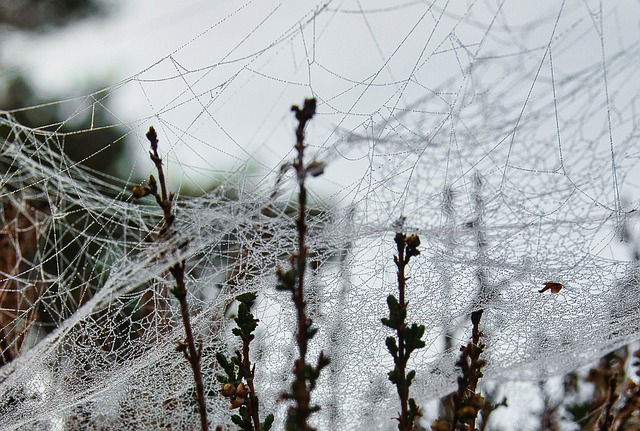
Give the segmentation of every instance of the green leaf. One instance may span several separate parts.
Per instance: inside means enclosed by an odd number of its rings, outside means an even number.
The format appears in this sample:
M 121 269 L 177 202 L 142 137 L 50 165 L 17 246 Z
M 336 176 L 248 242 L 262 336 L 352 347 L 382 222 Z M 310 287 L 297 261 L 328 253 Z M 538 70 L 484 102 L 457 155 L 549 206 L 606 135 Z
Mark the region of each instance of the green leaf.
M 408 388 L 412 383 L 415 378 L 416 374 L 416 370 L 412 370 L 407 374 L 406 379 L 406 383 Z
M 277 291 L 278 290 L 293 291 L 295 287 L 296 276 L 296 272 L 293 268 L 285 272 L 281 270 L 277 271 L 278 282 L 276 286 Z
M 257 297 L 257 294 L 254 292 L 246 292 L 246 293 L 238 295 L 235 299 L 241 303 L 246 304 L 250 309 Z
M 259 320 L 254 317 L 250 310 L 250 305 L 246 302 L 241 302 L 238 308 L 238 316 L 234 319 L 236 323 L 237 327 L 232 330 L 232 333 L 242 339 L 244 343 L 249 343 L 255 338 L 252 334 L 257 327 Z M 255 294 L 250 293 L 251 296 L 242 299 L 248 299 L 255 298 Z
M 387 300 L 387 304 L 389 309 L 392 314 L 401 308 L 397 298 L 393 295 L 388 295 Z
M 397 299 L 394 295 L 389 295 L 387 298 L 387 303 L 389 310 L 389 319 L 383 318 L 381 320 L 384 325 L 396 330 L 400 329 L 404 323 L 406 316 L 406 309 L 401 307 Z
M 261 428 L 261 431 L 269 431 L 271 428 L 274 421 L 274 416 L 273 414 L 269 414 L 265 419 L 260 428 Z
M 239 413 L 241 417 L 245 418 L 245 423 L 246 425 L 246 420 L 249 416 L 248 410 L 246 406 L 245 405 L 241 405 L 239 408 Z
M 394 337 L 390 336 L 388 337 L 387 337 L 385 341 L 387 348 L 392 356 L 396 359 L 397 359 L 398 351 L 398 347 L 396 343 L 396 339 Z
M 228 376 L 230 381 L 235 381 L 236 379 L 235 371 L 235 367 L 233 363 L 233 358 L 229 361 L 225 355 L 220 352 L 216 353 L 216 358 L 218 362 Z M 220 378 L 217 379 L 220 380 Z M 225 383 L 227 382 L 222 382 Z
M 220 352 L 217 352 L 216 355 L 216 359 L 223 369 L 226 369 L 229 365 L 229 363 L 225 355 Z
M 416 418 L 421 416 L 419 407 L 417 405 L 415 399 L 411 398 L 409 400 L 409 417 L 412 423 L 413 422 L 414 422 Z
M 243 421 L 242 417 L 236 414 L 235 414 L 231 416 L 231 419 L 233 423 L 241 427 L 242 429 L 243 425 Z
M 426 346 L 425 342 L 421 339 L 425 332 L 425 326 L 421 325 L 414 324 L 406 327 L 403 332 L 405 337 L 407 350 L 409 354 L 414 350 L 425 347 Z
M 401 381 L 401 374 L 396 365 L 393 370 L 388 373 L 389 380 L 395 385 Z
M 242 368 L 242 362 L 240 358 L 236 356 L 235 356 L 231 358 L 232 363 L 239 368 Z

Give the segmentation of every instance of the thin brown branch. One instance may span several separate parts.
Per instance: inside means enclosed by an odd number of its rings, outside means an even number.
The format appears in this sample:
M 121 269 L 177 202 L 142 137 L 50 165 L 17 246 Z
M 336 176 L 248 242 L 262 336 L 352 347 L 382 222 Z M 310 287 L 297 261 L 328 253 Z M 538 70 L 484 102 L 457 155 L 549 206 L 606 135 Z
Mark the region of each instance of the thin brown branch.
M 404 324 L 396 331 L 398 342 L 398 359 L 397 363 L 400 373 L 398 386 L 402 388 L 400 392 L 400 406 L 401 408 L 398 427 L 400 431 L 408 431 L 410 425 L 408 419 L 408 405 L 409 393 L 406 376 L 406 368 L 408 360 L 405 347 L 404 330 L 406 324 Z M 407 305 L 405 300 L 406 280 L 405 269 L 410 257 L 405 258 L 404 252 L 405 246 L 405 235 L 397 232 L 395 240 L 398 254 L 394 257 L 394 261 L 397 267 L 397 279 L 399 294 L 399 301 L 401 309 L 406 310 Z
M 206 400 L 200 362 L 202 349 L 202 345 L 197 347 L 191 324 L 185 280 L 185 273 L 186 263 L 184 260 L 168 268 L 175 280 L 176 285 L 171 291 L 179 301 L 181 315 L 186 337 L 186 343 L 180 343 L 178 347 L 190 365 L 193 373 L 200 419 L 201 431 L 208 431 Z M 173 193 L 168 193 L 161 158 L 158 152 L 158 143 L 157 134 L 152 126 L 146 134 L 151 146 L 150 157 L 156 168 L 160 185 L 160 192 L 158 194 L 157 183 L 152 174 L 149 178 L 147 186 L 136 186 L 133 190 L 133 197 L 138 198 L 152 194 L 163 211 L 163 225 L 158 235 L 157 240 L 170 237 L 172 233 L 170 229 L 175 219 L 172 209 L 172 205 L 174 197 Z
M 291 270 L 284 272 L 281 267 L 277 269 L 278 289 L 290 292 L 296 309 L 296 319 L 297 325 L 296 342 L 300 356 L 294 362 L 294 378 L 290 392 L 282 394 L 282 398 L 293 400 L 294 404 L 288 410 L 286 429 L 290 431 L 310 431 L 314 429 L 308 423 L 308 419 L 312 413 L 318 411 L 320 407 L 311 405 L 311 392 L 314 388 L 321 370 L 330 363 L 321 351 L 316 366 L 307 363 L 307 353 L 309 340 L 315 335 L 318 329 L 312 328 L 312 321 L 307 315 L 306 309 L 307 303 L 304 296 L 304 277 L 307 261 L 306 232 L 307 234 L 306 215 L 307 193 L 305 183 L 306 175 L 319 176 L 322 172 L 323 163 L 313 162 L 306 166 L 304 164 L 305 137 L 304 130 L 306 125 L 315 113 L 316 105 L 316 99 L 306 99 L 302 109 L 297 106 L 291 107 L 299 123 L 296 132 L 296 144 L 297 156 L 292 165 L 296 173 L 299 188 L 298 199 L 298 215 L 295 222 L 297 231 L 297 251 L 290 256 Z
M 249 348 L 250 342 L 243 342 L 243 366 L 246 377 L 247 384 L 249 388 L 249 412 L 253 422 L 254 431 L 260 431 L 259 402 L 254 385 L 255 369 L 255 364 L 252 365 L 249 358 Z
M 427 346 L 422 338 L 426 329 L 424 325 L 419 325 L 415 323 L 409 325 L 406 320 L 407 314 L 406 283 L 409 278 L 406 274 L 406 268 L 411 258 L 421 253 L 417 248 L 420 244 L 420 239 L 416 234 L 408 236 L 398 230 L 394 238 L 397 248 L 397 253 L 394 257 L 394 262 L 397 268 L 397 283 L 399 300 L 392 294 L 387 297 L 387 303 L 389 310 L 389 317 L 381 319 L 382 323 L 395 331 L 396 337 L 391 336 L 386 338 L 385 343 L 394 360 L 394 369 L 388 373 L 389 379 L 396 387 L 400 403 L 400 411 L 397 418 L 399 431 L 410 431 L 415 429 L 416 421 L 422 414 L 415 400 L 409 397 L 409 389 L 416 375 L 416 370 L 407 371 L 407 363 L 413 351 Z M 399 221 L 400 226 L 404 220 L 403 216 Z

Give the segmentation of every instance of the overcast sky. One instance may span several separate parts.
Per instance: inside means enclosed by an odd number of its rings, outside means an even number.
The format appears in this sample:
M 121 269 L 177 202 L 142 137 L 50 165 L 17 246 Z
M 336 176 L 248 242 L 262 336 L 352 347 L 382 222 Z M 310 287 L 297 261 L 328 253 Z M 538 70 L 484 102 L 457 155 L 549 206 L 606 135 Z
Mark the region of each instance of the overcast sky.
M 532 50 L 526 57 L 534 67 L 543 60 L 545 46 L 553 36 L 557 80 L 602 59 L 597 28 L 600 2 L 556 1 L 506 1 L 498 13 L 497 2 L 456 2 L 436 1 L 427 14 L 426 1 L 402 1 L 390 6 L 386 1 L 346 1 L 329 3 L 316 22 L 313 18 L 313 6 L 324 4 L 293 1 L 207 1 L 141 0 L 121 2 L 108 1 L 108 16 L 86 20 L 55 33 L 43 35 L 9 34 L 2 46 L 3 61 L 30 74 L 41 92 L 63 98 L 84 95 L 94 82 L 113 86 L 109 100 L 115 122 L 122 121 L 141 136 L 148 126 L 162 120 L 167 128 L 159 133 L 174 144 L 182 165 L 194 168 L 193 182 L 218 170 L 239 169 L 247 161 L 257 169 L 272 169 L 288 156 L 293 122 L 287 108 L 309 96 L 317 94 L 331 113 L 316 120 L 323 129 L 364 130 L 362 124 L 388 114 L 388 106 L 406 106 L 444 82 L 452 79 L 451 92 L 459 91 L 461 85 L 469 85 L 464 76 L 472 55 L 493 53 L 507 56 Z M 638 27 L 637 2 L 605 2 L 605 54 L 636 42 Z M 478 88 L 502 85 L 500 75 L 472 83 Z M 330 132 L 318 146 L 331 145 L 336 136 Z M 413 88 L 415 75 L 422 73 L 420 86 Z M 144 142 L 139 145 L 139 154 L 144 154 Z M 438 105 L 430 110 L 448 109 Z M 466 15 L 469 3 L 473 13 Z M 353 169 L 354 178 L 362 173 Z M 514 97 L 524 97 L 515 90 Z

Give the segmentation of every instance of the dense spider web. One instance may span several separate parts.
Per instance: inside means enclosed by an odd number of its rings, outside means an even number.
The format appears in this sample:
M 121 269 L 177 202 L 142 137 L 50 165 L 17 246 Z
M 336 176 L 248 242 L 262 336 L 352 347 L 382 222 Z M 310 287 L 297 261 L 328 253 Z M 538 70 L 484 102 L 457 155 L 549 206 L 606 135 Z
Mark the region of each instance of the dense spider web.
M 313 418 L 320 429 L 392 429 L 397 395 L 385 376 L 393 364 L 384 347 L 386 296 L 394 291 L 393 236 L 397 229 L 421 235 L 423 252 L 409 267 L 409 320 L 426 325 L 428 348 L 415 353 L 410 364 L 419 374 L 411 392 L 420 403 L 444 395 L 455 387 L 457 348 L 469 340 L 469 312 L 482 308 L 487 354 L 486 378 L 495 382 L 542 379 L 568 372 L 638 338 L 639 272 L 635 243 L 638 215 L 638 71 L 637 6 L 628 2 L 562 1 L 524 10 L 521 2 L 408 1 L 397 5 L 358 1 L 250 2 L 228 12 L 220 5 L 219 20 L 176 43 L 179 48 L 135 76 L 89 96 L 57 103 L 72 116 L 109 114 L 113 122 L 99 127 L 124 126 L 129 132 L 110 146 L 131 145 L 132 177 L 153 173 L 143 132 L 154 125 L 177 198 L 175 237 L 162 245 L 150 240 L 162 217 L 153 201 L 132 202 L 131 186 L 59 155 L 68 137 L 64 132 L 24 128 L 9 111 L 1 114 L 2 146 L 2 350 L 0 422 L 1 429 L 188 429 L 198 425 L 190 368 L 175 346 L 184 336 L 168 266 L 186 257 L 192 318 L 204 347 L 203 362 L 212 424 L 229 424 L 228 403 L 217 394 L 215 351 L 238 348 L 231 331 L 232 300 L 239 292 L 259 291 L 255 314 L 261 321 L 255 347 L 257 389 L 265 412 L 274 412 L 280 430 L 287 403 L 276 401 L 292 376 L 294 312 L 289 295 L 275 291 L 275 269 L 294 249 L 296 235 L 290 203 L 296 200 L 295 178 L 280 169 L 292 156 L 294 122 L 288 106 L 310 96 L 318 98 L 318 114 L 307 129 L 310 155 L 328 166 L 323 176 L 308 181 L 313 194 L 308 243 L 315 262 L 308 279 L 310 310 L 320 333 L 313 341 L 312 356 L 323 350 L 333 359 L 313 397 L 324 409 Z M 124 118 L 105 105 L 119 98 L 136 101 L 136 118 Z M 547 280 L 565 285 L 558 295 L 537 293 Z M 200 187 L 201 196 L 190 199 L 181 191 Z

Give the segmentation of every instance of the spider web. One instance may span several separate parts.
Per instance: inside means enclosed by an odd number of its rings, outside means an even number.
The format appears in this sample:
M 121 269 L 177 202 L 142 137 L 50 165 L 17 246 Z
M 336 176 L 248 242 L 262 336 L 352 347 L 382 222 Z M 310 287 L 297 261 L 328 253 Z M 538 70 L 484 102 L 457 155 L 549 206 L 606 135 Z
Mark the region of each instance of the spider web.
M 393 364 L 384 347 L 386 296 L 394 291 L 393 234 L 398 229 L 420 235 L 422 254 L 409 266 L 409 319 L 427 326 L 428 348 L 415 353 L 409 365 L 418 371 L 412 393 L 420 403 L 449 393 L 456 383 L 455 357 L 469 336 L 469 313 L 482 308 L 488 365 L 484 375 L 491 381 L 537 380 L 568 372 L 638 338 L 639 272 L 637 256 L 638 184 L 638 83 L 637 7 L 624 2 L 555 1 L 526 11 L 520 2 L 408 1 L 391 7 L 385 2 L 319 1 L 312 7 L 295 2 L 248 2 L 179 43 L 180 47 L 136 75 L 92 95 L 54 103 L 76 116 L 102 114 L 112 122 L 94 128 L 125 127 L 128 133 L 108 146 L 129 145 L 133 165 L 128 183 L 89 169 L 61 155 L 69 136 L 56 125 L 31 130 L 17 123 L 14 112 L 2 112 L 2 262 L 2 350 L 0 424 L 1 429 L 188 429 L 198 425 L 190 368 L 175 346 L 184 337 L 168 267 L 187 258 L 187 289 L 194 325 L 201 339 L 211 424 L 229 424 L 228 404 L 217 394 L 215 351 L 238 348 L 231 330 L 232 299 L 241 292 L 256 291 L 260 296 L 254 312 L 261 322 L 256 343 L 256 384 L 264 412 L 274 412 L 279 430 L 287 407 L 277 400 L 291 376 L 295 316 L 288 296 L 275 291 L 275 267 L 285 263 L 297 240 L 290 203 L 295 201 L 295 178 L 280 169 L 292 157 L 293 127 L 289 106 L 311 96 L 318 98 L 318 113 L 307 130 L 310 154 L 327 165 L 325 175 L 310 181 L 314 211 L 309 217 L 309 248 L 315 258 L 308 285 L 311 315 L 320 331 L 312 346 L 312 356 L 323 349 L 333 361 L 313 395 L 324 409 L 313 418 L 319 429 L 391 429 L 398 396 L 386 377 Z M 161 219 L 161 211 L 152 201 L 131 202 L 133 179 L 153 173 L 144 133 L 151 123 L 159 131 L 161 149 L 176 195 L 176 237 L 161 245 L 150 240 Z M 108 103 L 124 99 L 138 102 L 136 118 L 122 118 Z M 537 293 L 547 280 L 564 284 L 560 294 Z M 188 189 L 201 192 L 197 199 L 185 196 Z

